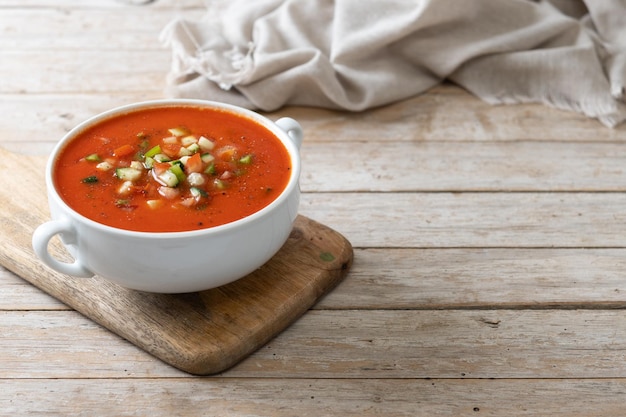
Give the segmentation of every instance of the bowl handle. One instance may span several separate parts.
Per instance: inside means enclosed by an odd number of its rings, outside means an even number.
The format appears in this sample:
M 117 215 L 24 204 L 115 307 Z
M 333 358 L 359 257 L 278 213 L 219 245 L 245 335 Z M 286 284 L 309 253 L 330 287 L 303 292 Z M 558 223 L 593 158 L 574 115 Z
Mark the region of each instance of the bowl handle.
M 283 117 L 276 121 L 275 123 L 280 129 L 284 130 L 299 150 L 303 140 L 303 130 L 300 124 L 295 120 L 291 118 L 287 117 Z
M 95 274 L 87 269 L 77 258 L 73 263 L 62 262 L 54 258 L 48 251 L 48 245 L 51 239 L 56 235 L 62 233 L 67 240 L 75 241 L 75 232 L 73 227 L 68 219 L 57 219 L 41 224 L 34 232 L 32 238 L 32 243 L 34 251 L 44 264 L 58 272 L 78 277 L 82 277 L 86 278 L 93 277 Z

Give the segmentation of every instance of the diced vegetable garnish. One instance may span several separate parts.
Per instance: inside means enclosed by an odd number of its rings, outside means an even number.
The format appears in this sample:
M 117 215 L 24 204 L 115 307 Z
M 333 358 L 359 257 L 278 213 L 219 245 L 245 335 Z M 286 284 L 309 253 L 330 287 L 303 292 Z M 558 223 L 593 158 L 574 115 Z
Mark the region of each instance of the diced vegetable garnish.
M 139 179 L 142 175 L 142 170 L 130 167 L 122 167 L 116 169 L 115 174 L 119 179 L 127 181 L 135 181 Z
M 156 209 L 162 205 L 164 201 L 160 200 L 156 200 L 152 199 L 154 200 L 147 200 L 146 203 L 151 209 Z
M 198 144 L 200 148 L 204 151 L 212 151 L 215 145 L 214 142 L 203 136 L 201 136 L 198 140 Z
M 210 162 L 206 169 L 205 167 L 204 173 L 210 175 L 215 175 L 216 173 L 216 168 L 214 163 L 212 162 Z
M 117 191 L 118 194 L 124 196 L 130 194 L 133 190 L 133 185 L 132 181 L 124 181 L 119 187 Z
M 153 159 L 158 162 L 166 162 L 171 161 L 171 158 L 168 156 L 162 153 L 158 153 L 160 154 L 155 155 Z
M 96 165 L 96 169 L 100 170 L 101 171 L 107 171 L 113 168 L 113 165 L 110 163 L 106 161 L 103 161 Z
M 160 145 L 156 145 L 146 152 L 145 155 L 146 158 L 151 158 L 155 156 L 156 155 L 161 153 L 161 149 Z
M 203 168 L 203 162 L 201 157 L 199 153 L 196 153 L 189 157 L 184 164 L 185 168 L 185 170 L 188 174 L 191 173 L 197 173 L 202 172 Z
M 168 170 L 157 176 L 157 179 L 161 184 L 171 188 L 176 187 L 179 183 L 180 182 L 178 178 L 175 173 L 170 170 Z
M 191 187 L 190 190 L 191 193 L 194 198 L 198 199 L 202 197 L 208 197 L 208 194 L 203 189 L 196 187 Z
M 94 175 L 95 176 L 89 176 L 82 179 L 81 182 L 86 183 L 96 183 L 98 182 L 98 178 Z
M 222 190 L 226 189 L 226 184 L 223 180 L 219 179 L 215 179 L 214 182 L 215 187 L 220 190 Z
M 113 152 L 113 156 L 118 157 L 124 157 L 134 153 L 135 151 L 134 147 L 131 145 L 128 144 L 124 145 L 120 146 L 122 147 L 116 148 Z
M 243 166 L 254 163 L 253 154 L 241 152 L 235 145 L 227 145 L 216 148 L 214 141 L 202 135 L 197 135 L 182 126 L 168 129 L 169 136 L 159 138 L 140 132 L 133 141 L 105 152 L 93 153 L 86 156 L 84 160 L 94 164 L 96 170 L 102 172 L 113 171 L 115 176 L 120 182 L 115 190 L 116 198 L 113 202 L 115 206 L 126 210 L 138 207 L 136 199 L 141 198 L 148 207 L 155 209 L 162 205 L 167 200 L 184 207 L 203 208 L 211 199 L 211 193 L 224 192 L 238 175 L 247 171 Z M 98 183 L 99 179 L 95 174 L 81 179 L 85 183 Z
M 202 174 L 194 172 L 188 175 L 187 180 L 190 186 L 194 187 L 198 187 L 203 185 L 206 182 L 204 177 Z
M 187 135 L 189 136 L 182 137 L 180 142 L 182 146 L 188 147 L 189 146 L 193 144 L 196 144 L 198 140 L 195 136 L 191 135 Z
M 173 135 L 176 136 L 184 136 L 189 134 L 188 130 L 182 127 L 177 127 L 175 128 L 171 128 L 167 130 Z
M 162 186 L 158 188 L 158 193 L 162 196 L 168 199 L 174 199 L 179 197 L 181 192 L 177 189 L 173 188 L 170 187 Z
M 176 176 L 179 182 L 183 182 L 186 178 L 186 176 L 183 170 L 182 164 L 180 163 L 174 163 L 169 170 L 171 172 Z
M 178 156 L 182 157 L 183 156 L 188 156 L 193 154 L 193 152 L 186 148 L 181 146 L 178 151 Z
M 85 161 L 86 160 L 90 162 L 100 162 L 101 160 L 100 156 L 96 153 L 94 153 L 85 157 Z

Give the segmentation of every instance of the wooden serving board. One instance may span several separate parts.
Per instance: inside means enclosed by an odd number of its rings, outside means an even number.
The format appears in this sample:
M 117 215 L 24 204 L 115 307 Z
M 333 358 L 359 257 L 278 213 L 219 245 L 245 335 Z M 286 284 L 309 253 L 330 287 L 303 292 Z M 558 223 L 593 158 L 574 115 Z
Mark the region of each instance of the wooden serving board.
M 31 236 L 34 229 L 49 218 L 44 178 L 45 158 L 17 155 L 0 149 L 0 177 L 7 179 L 0 188 L 0 264 L 47 293 L 165 362 L 191 374 L 206 375 L 220 372 L 232 366 L 273 338 L 308 310 L 316 301 L 340 282 L 351 266 L 353 255 L 351 244 L 337 232 L 303 216 L 298 217 L 290 237 L 281 250 L 265 265 L 251 274 L 231 284 L 207 291 L 187 294 L 155 294 L 129 290 L 99 278 L 82 279 L 56 273 L 39 262 L 31 248 Z M 60 257 L 66 256 L 60 243 L 53 242 L 50 249 Z

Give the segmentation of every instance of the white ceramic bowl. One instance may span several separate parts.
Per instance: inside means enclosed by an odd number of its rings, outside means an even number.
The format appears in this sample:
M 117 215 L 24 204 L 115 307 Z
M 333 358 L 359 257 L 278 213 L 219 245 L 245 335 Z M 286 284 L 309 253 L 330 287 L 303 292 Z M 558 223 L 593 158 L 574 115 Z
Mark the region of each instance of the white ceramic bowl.
M 298 212 L 300 197 L 299 181 L 300 169 L 299 149 L 303 135 L 300 125 L 293 119 L 283 118 L 273 122 L 257 113 L 235 106 L 210 101 L 173 99 L 138 103 L 114 109 L 91 118 L 70 131 L 54 148 L 46 168 L 46 185 L 52 220 L 40 225 L 33 234 L 32 243 L 37 256 L 49 267 L 59 272 L 79 277 L 91 277 L 97 275 L 131 289 L 161 293 L 180 293 L 200 291 L 224 285 L 243 277 L 266 263 L 287 240 Z M 174 104 L 189 105 L 222 109 L 247 117 L 266 127 L 278 137 L 290 155 L 292 168 L 289 181 L 285 189 L 270 205 L 242 219 L 216 227 L 192 231 L 159 233 L 129 231 L 100 224 L 81 215 L 68 206 L 56 191 L 52 173 L 58 154 L 68 142 L 85 129 L 107 118 L 140 109 Z M 47 251 L 49 242 L 57 233 L 74 259 L 73 263 L 60 262 Z

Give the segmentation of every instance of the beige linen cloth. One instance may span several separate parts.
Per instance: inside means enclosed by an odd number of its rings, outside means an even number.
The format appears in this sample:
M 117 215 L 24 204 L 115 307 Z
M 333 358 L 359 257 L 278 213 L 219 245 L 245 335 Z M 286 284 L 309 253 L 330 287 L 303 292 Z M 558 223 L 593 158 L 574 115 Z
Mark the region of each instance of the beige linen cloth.
M 286 105 L 310 106 L 359 111 L 412 97 L 446 80 L 456 83 L 486 101 L 493 104 L 535 102 L 580 112 L 612 127 L 626 119 L 626 0 L 310 0 L 207 0 L 207 15 L 197 22 L 176 18 L 161 32 L 162 41 L 172 49 L 173 59 L 168 79 L 167 96 L 218 100 L 259 110 L 272 111 Z

